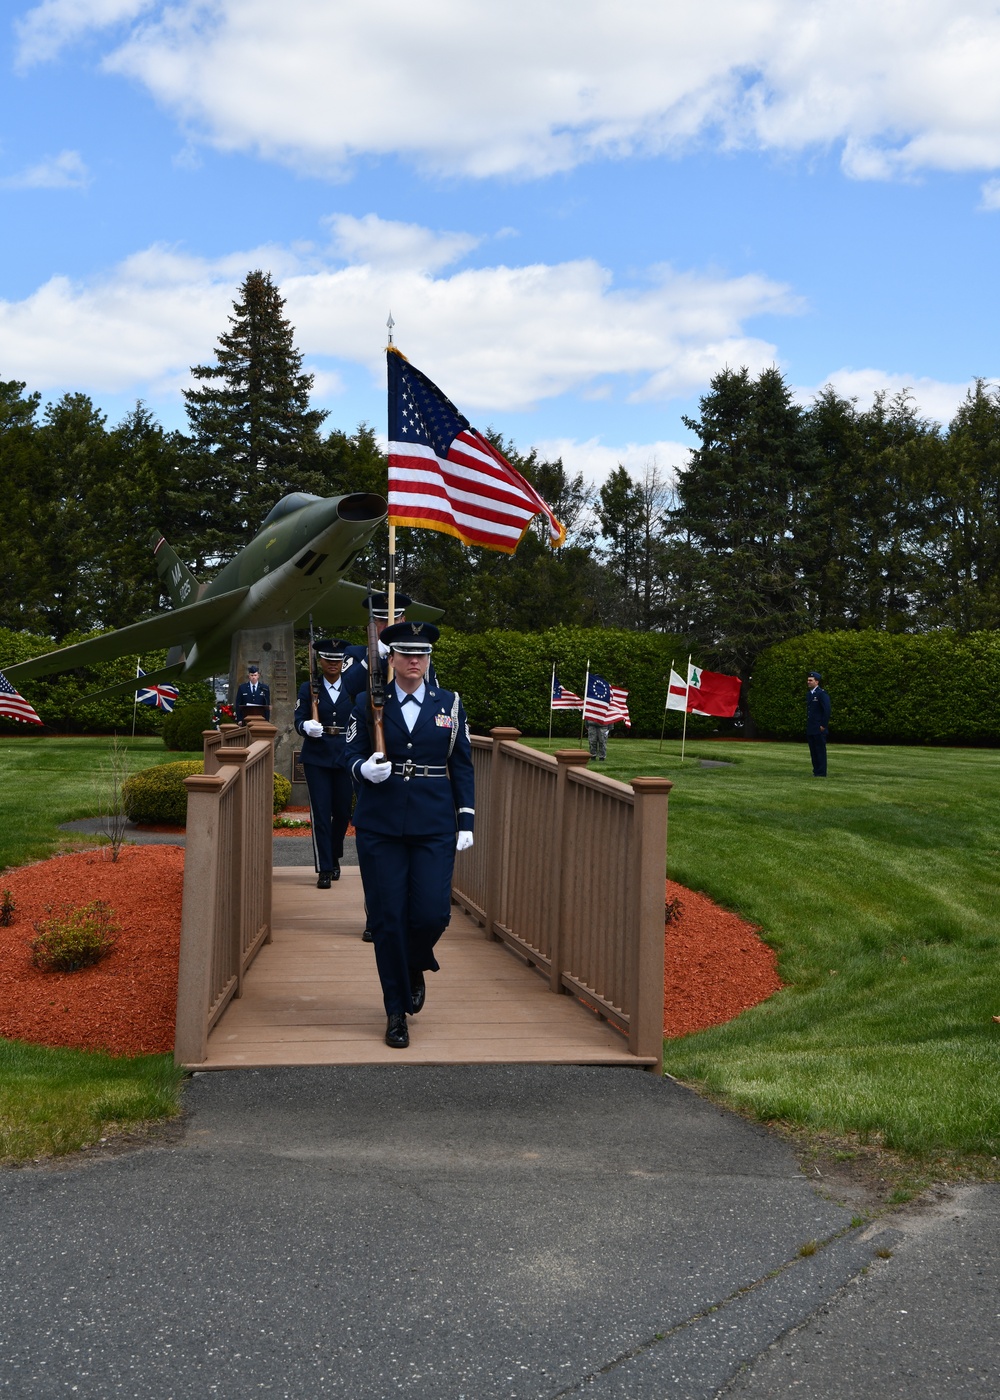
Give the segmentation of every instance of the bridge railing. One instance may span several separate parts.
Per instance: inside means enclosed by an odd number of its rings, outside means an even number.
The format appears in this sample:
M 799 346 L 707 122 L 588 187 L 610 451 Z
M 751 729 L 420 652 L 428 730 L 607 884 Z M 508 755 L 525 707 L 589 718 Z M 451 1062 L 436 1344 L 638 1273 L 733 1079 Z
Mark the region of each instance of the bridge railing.
M 628 785 L 587 770 L 588 752 L 567 749 L 550 756 L 520 744 L 518 730 L 494 729 L 490 738 L 472 737 L 476 780 L 476 840 L 472 850 L 456 859 L 453 896 L 485 928 L 487 936 L 498 938 L 547 977 L 552 991 L 575 995 L 627 1036 L 631 1053 L 662 1067 L 664 958 L 664 888 L 669 780 L 637 777 Z
M 278 730 L 255 719 L 248 727 L 227 726 L 220 743 L 213 738 L 217 731 L 205 731 L 205 772 L 185 779 L 188 797 L 174 1060 L 189 1066 L 206 1060 L 208 1034 L 231 999 L 242 994 L 243 978 L 260 947 L 271 939 L 274 738 Z

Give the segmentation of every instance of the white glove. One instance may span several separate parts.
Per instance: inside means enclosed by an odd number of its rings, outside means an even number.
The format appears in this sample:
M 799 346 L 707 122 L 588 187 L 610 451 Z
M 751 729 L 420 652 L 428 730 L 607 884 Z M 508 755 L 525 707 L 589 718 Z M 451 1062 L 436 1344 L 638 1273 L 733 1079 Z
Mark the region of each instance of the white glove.
M 389 646 L 380 640 L 379 639 L 377 644 L 380 657 L 384 660 L 389 654 Z
M 392 772 L 392 763 L 386 759 L 381 752 L 376 751 L 362 764 L 359 771 L 362 777 L 375 784 L 379 784 L 389 778 Z
M 323 726 L 317 721 L 310 719 L 303 721 L 302 730 L 305 735 L 311 738 L 318 738 L 322 736 L 323 732 Z
M 473 832 L 463 830 L 456 833 L 456 852 L 461 852 L 472 848 L 474 841 Z

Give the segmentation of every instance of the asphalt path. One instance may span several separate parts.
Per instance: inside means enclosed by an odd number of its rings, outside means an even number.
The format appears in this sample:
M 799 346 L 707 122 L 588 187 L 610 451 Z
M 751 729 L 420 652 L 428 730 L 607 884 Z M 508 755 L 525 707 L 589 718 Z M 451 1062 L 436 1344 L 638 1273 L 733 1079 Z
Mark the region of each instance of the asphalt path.
M 293 836 L 284 835 L 273 837 L 273 866 L 314 866 L 314 861 L 311 836 Z M 124 840 L 130 844 L 164 844 L 186 846 L 185 834 L 145 830 L 128 820 L 125 824 Z M 61 824 L 60 830 L 91 835 L 104 835 L 106 831 L 106 820 L 98 817 L 81 819 Z M 341 865 L 358 865 L 354 837 L 346 837 Z
M 851 1209 L 816 1194 L 782 1141 L 673 1084 L 637 1070 L 523 1066 L 428 1068 L 394 1067 L 294 1069 L 198 1074 L 188 1084 L 186 1121 L 176 1139 L 130 1152 L 0 1172 L 0 1396 L 51 1397 L 420 1397 L 468 1400 L 574 1396 L 685 1400 L 731 1393 L 758 1396 L 978 1396 L 997 1375 L 997 1267 L 1000 1206 L 995 1188 L 969 1188 L 902 1227 L 898 1218 L 852 1228 Z

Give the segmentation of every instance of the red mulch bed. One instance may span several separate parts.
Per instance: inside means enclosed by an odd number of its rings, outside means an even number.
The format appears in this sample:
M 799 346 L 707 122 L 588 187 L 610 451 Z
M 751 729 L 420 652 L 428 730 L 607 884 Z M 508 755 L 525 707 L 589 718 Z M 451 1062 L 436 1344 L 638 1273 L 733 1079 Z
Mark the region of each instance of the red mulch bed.
M 82 852 L 15 869 L 0 876 L 0 891 L 9 888 L 16 904 L 14 924 L 0 930 L 0 1036 L 54 1046 L 106 1050 L 119 1055 L 166 1052 L 173 1047 L 184 851 L 178 846 L 124 847 L 116 864 L 105 850 Z M 664 1034 L 674 1037 L 723 1023 L 780 989 L 775 954 L 747 921 L 716 906 L 706 897 L 667 880 L 666 899 L 680 901 L 681 917 L 665 926 Z M 109 901 L 121 930 L 115 950 L 99 965 L 73 973 L 45 973 L 32 966 L 28 946 L 34 934 L 33 922 L 68 902 L 76 908 L 99 898 Z

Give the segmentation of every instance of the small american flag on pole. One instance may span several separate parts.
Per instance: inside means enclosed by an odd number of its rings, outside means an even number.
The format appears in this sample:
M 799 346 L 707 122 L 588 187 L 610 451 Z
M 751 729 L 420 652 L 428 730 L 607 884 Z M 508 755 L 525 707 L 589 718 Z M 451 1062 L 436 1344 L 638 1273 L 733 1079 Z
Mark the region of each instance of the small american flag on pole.
M 553 672 L 551 703 L 551 709 L 579 710 L 583 709 L 583 701 L 581 697 L 563 687 L 559 681 L 557 675 Z
M 629 692 L 623 688 L 610 686 L 604 678 L 594 673 L 590 673 L 587 684 L 586 702 L 584 708 L 584 720 L 608 726 L 623 720 L 629 729 L 631 725 L 627 701 Z
M 43 722 L 33 708 L 16 690 L 1 671 L 0 673 L 0 715 L 23 722 L 43 725 Z
M 456 537 L 465 544 L 513 554 L 536 514 L 546 516 L 550 543 L 555 549 L 565 541 L 566 530 L 527 480 L 477 431 L 427 376 L 413 366 L 391 345 L 387 351 L 389 420 L 388 521 L 391 526 L 408 525 L 436 530 Z

